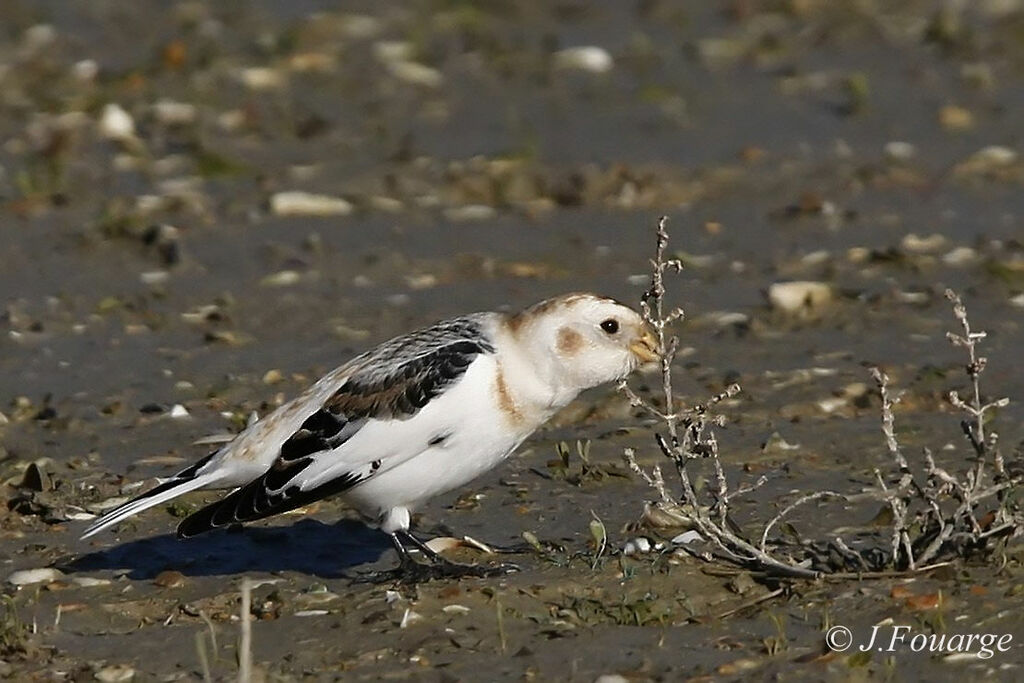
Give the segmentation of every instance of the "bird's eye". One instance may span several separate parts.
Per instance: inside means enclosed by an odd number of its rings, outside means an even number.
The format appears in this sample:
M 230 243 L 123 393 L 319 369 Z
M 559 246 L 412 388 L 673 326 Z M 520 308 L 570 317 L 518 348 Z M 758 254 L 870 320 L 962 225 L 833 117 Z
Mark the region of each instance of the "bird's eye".
M 619 324 L 617 320 L 613 318 L 603 320 L 600 324 L 601 329 L 605 332 L 609 334 L 614 334 L 618 332 L 619 328 Z

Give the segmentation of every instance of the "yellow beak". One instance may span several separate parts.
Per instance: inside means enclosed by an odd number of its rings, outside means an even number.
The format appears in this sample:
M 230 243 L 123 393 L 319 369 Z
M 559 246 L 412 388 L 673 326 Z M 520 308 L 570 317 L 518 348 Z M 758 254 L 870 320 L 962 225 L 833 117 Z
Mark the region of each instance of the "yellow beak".
M 654 362 L 660 360 L 658 337 L 653 329 L 649 326 L 645 326 L 642 335 L 630 343 L 629 347 L 633 354 L 644 363 Z

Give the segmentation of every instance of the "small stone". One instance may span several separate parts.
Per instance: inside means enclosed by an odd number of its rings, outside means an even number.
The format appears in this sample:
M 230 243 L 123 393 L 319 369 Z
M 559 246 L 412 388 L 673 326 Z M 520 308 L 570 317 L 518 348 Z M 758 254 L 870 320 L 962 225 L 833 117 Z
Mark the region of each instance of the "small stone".
M 242 70 L 239 76 L 242 83 L 251 90 L 258 91 L 263 91 L 281 88 L 285 82 L 285 76 L 283 72 L 277 69 L 266 67 L 250 67 Z
M 584 71 L 592 73 L 606 73 L 614 67 L 614 61 L 610 53 L 602 47 L 596 46 L 581 46 L 564 49 L 555 53 L 554 60 L 556 67 L 563 69 Z
M 442 611 L 447 614 L 467 614 L 472 610 L 468 607 L 463 605 L 457 604 L 450 604 L 442 608 Z
M 283 270 L 264 277 L 260 282 L 261 285 L 268 286 L 280 287 L 293 285 L 297 283 L 301 280 L 301 275 L 297 271 L 291 270 Z
M 109 585 L 112 583 L 110 580 L 91 577 L 75 577 L 71 579 L 72 583 L 80 587 L 86 588 L 93 587 L 100 587 Z
M 405 277 L 406 284 L 413 290 L 420 290 L 432 288 L 438 285 L 439 280 L 436 275 L 428 273 L 409 275 Z
M 892 161 L 906 161 L 912 158 L 916 155 L 916 149 L 914 145 L 908 142 L 900 141 L 890 141 L 885 145 L 884 150 L 885 156 Z
M 488 205 L 476 204 L 462 206 L 449 208 L 444 211 L 445 219 L 455 222 L 478 221 L 488 220 L 494 218 L 497 213 L 496 209 Z
M 644 537 L 640 537 L 628 540 L 624 545 L 622 552 L 622 554 L 628 556 L 640 554 L 645 554 L 650 552 L 652 547 L 650 541 Z
M 974 125 L 973 114 L 968 110 L 958 106 L 948 105 L 941 108 L 939 112 L 939 120 L 941 125 L 948 130 L 953 131 L 961 131 L 969 129 Z
M 77 62 L 72 66 L 71 71 L 72 76 L 77 80 L 83 82 L 90 82 L 95 79 L 99 72 L 99 67 L 96 61 L 91 59 L 85 59 Z
M 940 234 L 936 233 L 926 236 L 920 236 L 913 233 L 909 233 L 901 240 L 901 245 L 904 250 L 915 253 L 929 253 L 937 251 L 943 248 L 947 243 L 946 237 Z
M 322 616 L 327 615 L 330 613 L 328 610 L 320 609 L 311 609 L 307 610 L 301 610 L 294 613 L 294 617 L 307 617 Z
M 773 453 L 797 450 L 802 447 L 798 444 L 794 444 L 787 441 L 779 432 L 774 431 L 762 445 L 761 450 L 765 453 Z
M 16 586 L 21 586 L 55 581 L 60 579 L 64 576 L 62 572 L 54 568 L 49 567 L 45 568 L 40 568 L 21 570 L 16 571 L 9 575 L 7 582 Z
M 275 384 L 283 381 L 284 377 L 283 373 L 277 369 L 271 369 L 266 372 L 263 377 L 262 380 L 264 384 Z
M 438 88 L 443 82 L 443 75 L 437 69 L 412 61 L 387 62 L 387 66 L 392 76 L 409 84 L 432 88 Z
M 271 198 L 270 203 L 271 211 L 277 216 L 327 216 L 348 215 L 352 213 L 353 207 L 351 203 L 342 198 L 299 191 L 287 191 L 274 194 Z
M 677 545 L 688 545 L 697 542 L 703 541 L 703 536 L 695 530 L 689 530 L 674 537 L 671 542 Z
M 957 267 L 972 264 L 977 258 L 977 254 L 976 250 L 970 247 L 962 246 L 953 249 L 942 257 L 943 262 L 951 266 Z
M 1007 166 L 1017 161 L 1018 153 L 1014 150 L 1007 147 L 995 145 L 991 145 L 983 148 L 974 153 L 968 161 L 984 166 Z
M 832 300 L 833 294 L 831 286 L 826 283 L 810 281 L 793 281 L 795 282 L 775 283 L 768 288 L 768 298 L 772 307 L 787 314 L 804 314 L 816 312 L 825 306 Z
M 848 404 L 848 399 L 841 397 L 831 397 L 817 401 L 816 404 L 823 413 L 831 414 L 844 407 Z
M 373 54 L 380 61 L 385 63 L 411 60 L 414 50 L 412 43 L 405 41 L 379 41 L 373 45 Z
M 183 405 L 179 404 L 175 404 L 169 412 L 169 416 L 172 418 L 179 419 L 189 417 L 189 411 Z
M 94 678 L 101 683 L 126 683 L 132 680 L 135 675 L 135 670 L 131 667 L 127 665 L 117 665 L 100 668 L 94 675 Z
M 162 99 L 153 104 L 153 112 L 155 117 L 160 123 L 170 126 L 179 126 L 191 124 L 197 119 L 197 109 L 195 105 L 188 103 L 179 102 L 167 99 Z
M 116 103 L 108 103 L 103 110 L 98 125 L 99 131 L 102 136 L 109 139 L 123 141 L 134 139 L 135 135 L 135 127 L 133 118 L 126 110 Z
M 170 275 L 168 271 L 162 270 L 157 271 L 147 271 L 140 274 L 139 278 L 141 283 L 148 285 L 157 285 L 166 283 L 169 279 Z
M 158 586 L 164 588 L 177 588 L 183 586 L 186 580 L 184 575 L 180 572 L 175 570 L 166 570 L 161 572 L 154 578 L 153 583 Z

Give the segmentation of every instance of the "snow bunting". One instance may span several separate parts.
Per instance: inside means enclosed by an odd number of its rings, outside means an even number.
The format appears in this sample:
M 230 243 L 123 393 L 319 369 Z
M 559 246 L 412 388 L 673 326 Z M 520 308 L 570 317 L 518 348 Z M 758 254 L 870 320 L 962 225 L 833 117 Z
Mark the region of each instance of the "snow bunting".
M 658 359 L 657 336 L 634 310 L 614 300 L 590 294 L 569 294 L 549 299 L 516 314 L 486 312 L 450 319 L 383 343 L 327 374 L 305 392 L 246 428 L 227 444 L 134 499 L 106 513 L 86 529 L 83 539 L 140 512 L 199 488 L 234 490 L 184 519 L 177 529 L 180 539 L 213 529 L 264 518 L 338 494 L 391 537 L 404 569 L 427 567 L 411 560 L 406 542 L 419 549 L 433 564 L 451 574 L 451 565 L 409 532 L 411 513 L 429 498 L 460 487 L 505 460 L 521 442 L 583 390 L 625 377 L 641 364 Z M 485 571 L 457 565 L 471 574 Z

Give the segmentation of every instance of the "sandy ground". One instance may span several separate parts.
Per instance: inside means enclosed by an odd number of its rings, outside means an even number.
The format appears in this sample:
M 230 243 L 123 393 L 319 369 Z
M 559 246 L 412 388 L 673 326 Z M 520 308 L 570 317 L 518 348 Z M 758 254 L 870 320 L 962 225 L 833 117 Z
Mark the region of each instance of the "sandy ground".
M 1024 9 L 1020 2 L 939 3 L 769 2 L 499 2 L 484 8 L 461 2 L 210 4 L 196 2 L 13 2 L 0 6 L 0 462 L 7 501 L 0 517 L 0 573 L 56 567 L 45 581 L 4 588 L 0 673 L 18 680 L 188 680 L 235 677 L 240 580 L 254 580 L 253 659 L 267 680 L 594 680 L 607 673 L 630 681 L 739 678 L 940 680 L 1020 677 L 1024 636 L 1019 549 L 993 560 L 958 563 L 912 579 L 777 584 L 671 552 L 624 556 L 630 538 L 671 539 L 638 523 L 650 489 L 624 472 L 621 449 L 633 446 L 646 467 L 659 461 L 650 424 L 609 387 L 586 394 L 499 470 L 427 506 L 416 522 L 426 532 L 515 545 L 528 531 L 546 550 L 511 557 L 523 570 L 506 578 L 431 583 L 412 588 L 355 583 L 351 577 L 395 562 L 386 540 L 334 501 L 242 530 L 177 542 L 171 534 L 177 518 L 207 499 L 201 494 L 150 512 L 86 543 L 76 538 L 103 504 L 206 453 L 193 440 L 238 429 L 253 410 L 263 414 L 351 355 L 399 332 L 465 311 L 521 307 L 556 293 L 587 288 L 635 302 L 644 288 L 657 215 L 670 215 L 674 249 L 688 266 L 669 290 L 687 312 L 676 375 L 686 401 L 699 401 L 737 381 L 745 391 L 722 406 L 730 424 L 719 435 L 723 459 L 738 482 L 770 474 L 771 482 L 735 506 L 738 523 L 754 530 L 800 490 L 865 490 L 888 462 L 865 362 L 882 364 L 905 393 L 897 424 L 908 453 L 927 443 L 953 468 L 967 450 L 945 391 L 965 388 L 961 356 L 943 340 L 953 321 L 942 291 L 953 286 L 966 298 L 974 324 L 988 331 L 986 393 L 1024 399 L 1019 357 L 1024 344 L 1024 161 L 1020 159 Z M 884 618 L 922 633 L 1009 633 L 1019 642 L 988 660 L 911 651 L 830 653 L 822 640 L 829 625 L 848 625 L 861 644 Z M 873 539 L 878 506 L 867 503 L 806 508 L 791 521 L 799 535 L 824 538 L 843 528 Z M 794 315 L 768 303 L 767 290 L 785 280 L 823 283 L 829 301 Z M 1024 409 L 1014 401 L 995 422 L 1008 458 L 1024 437 Z M 557 464 L 555 444 L 589 440 L 591 466 Z M 589 528 L 596 516 L 607 528 L 608 548 L 598 555 Z M 461 548 L 451 555 L 467 562 L 497 559 Z M 643 375 L 633 385 L 646 396 L 657 380 Z

